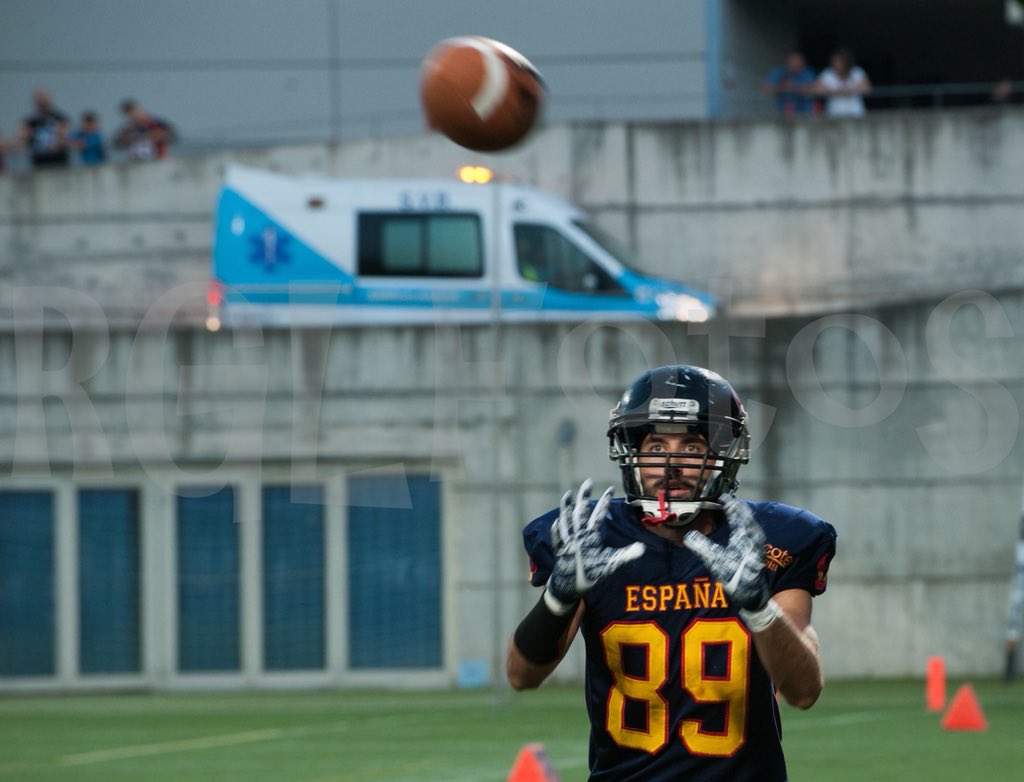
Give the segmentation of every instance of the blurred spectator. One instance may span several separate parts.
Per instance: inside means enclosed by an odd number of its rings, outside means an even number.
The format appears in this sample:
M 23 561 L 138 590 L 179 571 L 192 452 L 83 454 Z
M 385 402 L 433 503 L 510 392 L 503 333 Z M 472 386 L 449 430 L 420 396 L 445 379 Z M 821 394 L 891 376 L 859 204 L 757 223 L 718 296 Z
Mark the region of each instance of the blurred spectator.
M 826 106 L 826 115 L 834 117 L 860 117 L 866 113 L 865 105 L 862 96 L 870 91 L 871 84 L 866 73 L 856 64 L 852 50 L 841 48 L 831 55 L 830 66 L 823 71 L 815 84 L 814 91 L 827 99 Z
M 1020 93 L 1015 93 L 1013 80 L 1007 78 L 1003 78 L 996 83 L 993 88 L 990 97 L 990 102 L 994 105 L 1006 105 L 1020 101 Z
M 46 90 L 39 88 L 33 94 L 35 112 L 22 120 L 17 145 L 28 148 L 33 166 L 39 168 L 68 166 L 70 160 L 68 139 L 69 119 L 53 105 L 51 97 Z
M 787 54 L 784 64 L 772 70 L 762 85 L 762 90 L 767 94 L 775 96 L 777 109 L 784 116 L 804 115 L 814 113 L 816 104 L 811 88 L 816 79 L 816 72 L 807 65 L 803 52 L 792 50 Z
M 81 116 L 79 128 L 70 134 L 71 145 L 78 151 L 80 161 L 84 166 L 96 165 L 104 162 L 106 156 L 104 142 L 100 130 L 98 118 L 94 111 L 84 111 Z
M 164 158 L 168 156 L 170 146 L 176 139 L 176 133 L 172 124 L 164 119 L 153 116 L 145 110 L 134 99 L 125 99 L 119 107 L 126 120 L 115 136 L 114 143 L 127 151 L 129 159 L 140 161 Z

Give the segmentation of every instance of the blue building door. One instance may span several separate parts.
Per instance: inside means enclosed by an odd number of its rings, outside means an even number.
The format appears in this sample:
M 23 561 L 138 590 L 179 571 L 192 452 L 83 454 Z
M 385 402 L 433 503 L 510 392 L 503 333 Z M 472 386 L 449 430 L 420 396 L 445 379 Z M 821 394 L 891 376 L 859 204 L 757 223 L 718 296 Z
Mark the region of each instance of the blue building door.
M 231 486 L 212 493 L 179 496 L 177 502 L 178 548 L 177 557 L 178 579 L 178 648 L 179 670 L 183 672 L 236 671 L 241 668 L 240 609 L 240 543 L 239 526 L 235 521 L 235 496 Z
M 426 476 L 399 476 L 350 477 L 348 481 L 348 517 L 349 667 L 355 669 L 406 668 L 436 668 L 442 666 L 442 582 L 440 484 Z
M 0 676 L 53 675 L 56 671 L 54 524 L 54 499 L 52 493 L 43 491 L 2 491 L 0 495 Z
M 141 559 L 138 491 L 131 489 L 81 489 L 78 494 L 79 552 L 79 670 L 84 674 L 137 672 L 141 670 Z

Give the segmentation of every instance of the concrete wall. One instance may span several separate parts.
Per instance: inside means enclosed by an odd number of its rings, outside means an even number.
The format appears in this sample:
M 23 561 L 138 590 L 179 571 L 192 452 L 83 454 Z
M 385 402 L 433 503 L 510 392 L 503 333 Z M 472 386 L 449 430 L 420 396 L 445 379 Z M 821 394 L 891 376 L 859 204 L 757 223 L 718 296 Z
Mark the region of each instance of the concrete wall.
M 620 481 L 606 454 L 606 414 L 627 381 L 649 365 L 681 360 L 710 365 L 727 374 L 749 402 L 755 445 L 752 463 L 740 472 L 745 496 L 772 498 L 811 508 L 836 525 L 840 538 L 829 590 L 816 604 L 815 623 L 822 637 L 827 668 L 833 676 L 919 674 L 928 655 L 941 654 L 956 675 L 998 672 L 1022 474 L 1018 411 L 1024 403 L 1023 296 L 969 293 L 941 302 L 813 318 L 718 321 L 708 334 L 649 324 L 514 327 L 496 334 L 484 328 L 420 328 L 211 334 L 201 329 L 88 332 L 7 333 L 0 338 L 0 409 L 5 485 L 146 478 L 151 490 L 168 496 L 176 486 L 284 475 L 308 482 L 344 472 L 393 467 L 433 471 L 444 483 L 450 667 L 463 660 L 497 660 L 504 638 L 536 596 L 528 587 L 519 531 L 524 522 L 553 505 L 563 489 L 589 475 L 601 485 Z M 577 654 L 559 675 L 579 674 Z M 576 432 L 568 443 L 558 437 L 559 430 Z
M 659 270 L 709 285 L 718 277 L 731 286 L 744 309 L 783 313 L 794 308 L 846 307 L 863 302 L 936 294 L 961 286 L 1020 285 L 1024 231 L 1017 217 L 1024 195 L 1024 157 L 1018 143 L 1024 133 L 1024 114 L 964 110 L 941 115 L 897 114 L 875 115 L 862 122 L 738 123 L 722 126 L 690 125 L 675 129 L 638 127 L 631 145 L 638 179 L 633 235 L 641 238 L 637 250 Z M 609 182 L 608 198 L 619 188 Z
M 231 160 L 290 172 L 317 171 L 336 176 L 450 176 L 465 162 L 485 162 L 502 175 L 559 193 L 591 210 L 603 225 L 633 247 L 644 269 L 717 291 L 737 313 L 782 315 L 933 296 L 966 287 L 1003 288 L 1024 285 L 1024 223 L 1017 218 L 1024 203 L 1024 111 L 963 110 L 940 113 L 886 113 L 855 121 L 744 121 L 677 123 L 576 124 L 545 127 L 516 151 L 495 155 L 474 155 L 437 136 L 239 151 L 137 167 L 122 164 L 87 170 L 0 177 L 0 271 L 11 285 L 66 285 L 90 296 L 112 317 L 139 318 L 156 299 L 178 284 L 199 283 L 191 308 L 200 311 L 210 248 L 210 218 L 223 166 Z M 0 298 L 0 322 L 7 306 Z
M 642 251 L 652 270 L 734 291 L 733 314 L 703 327 L 594 324 L 487 329 L 453 327 L 211 334 L 196 326 L 207 272 L 210 214 L 220 171 L 229 159 L 286 170 L 379 175 L 448 173 L 467 156 L 439 138 L 282 148 L 147 165 L 0 178 L 0 324 L 0 482 L 88 480 L 92 475 L 148 473 L 167 492 L 179 468 L 208 473 L 227 455 L 229 470 L 251 474 L 261 461 L 277 470 L 357 470 L 408 462 L 438 470 L 446 486 L 447 579 L 453 605 L 449 666 L 463 659 L 499 659 L 503 640 L 530 602 L 518 529 L 582 476 L 617 484 L 603 437 L 607 411 L 627 381 L 647 366 L 676 360 L 709 365 L 729 376 L 750 404 L 757 448 L 742 476 L 744 493 L 808 506 L 837 525 L 841 543 L 829 590 L 815 609 L 828 671 L 835 676 L 918 674 L 927 655 L 944 654 L 953 674 L 998 671 L 1022 475 L 1019 410 L 1024 399 L 1021 273 L 1024 115 L 981 113 L 871 117 L 861 123 L 573 126 L 548 128 L 517 153 L 486 157 L 506 173 L 582 201 Z M 32 326 L 44 305 L 63 313 L 40 333 Z M 578 652 L 560 675 L 579 673 Z M 577 434 L 567 445 L 555 437 L 560 428 Z

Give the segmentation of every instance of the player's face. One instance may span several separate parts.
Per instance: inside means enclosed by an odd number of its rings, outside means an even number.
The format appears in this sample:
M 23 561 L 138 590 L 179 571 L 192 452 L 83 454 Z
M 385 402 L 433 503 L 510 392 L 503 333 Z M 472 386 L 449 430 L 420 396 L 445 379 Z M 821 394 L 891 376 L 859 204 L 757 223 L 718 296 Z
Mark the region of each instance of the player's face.
M 704 437 L 697 433 L 664 434 L 652 433 L 645 436 L 640 447 L 640 452 L 649 455 L 638 458 L 640 478 L 644 495 L 657 496 L 664 490 L 666 499 L 688 500 L 695 495 L 702 482 L 701 472 L 708 449 L 708 444 Z M 705 472 L 704 481 L 709 476 Z

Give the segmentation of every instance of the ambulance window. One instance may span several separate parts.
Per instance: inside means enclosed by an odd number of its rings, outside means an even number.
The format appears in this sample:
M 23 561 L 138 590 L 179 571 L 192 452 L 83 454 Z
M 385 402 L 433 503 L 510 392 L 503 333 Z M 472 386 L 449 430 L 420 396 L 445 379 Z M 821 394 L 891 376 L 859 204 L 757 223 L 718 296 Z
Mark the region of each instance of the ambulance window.
M 616 237 L 592 223 L 584 221 L 574 221 L 574 225 L 587 235 L 627 269 L 640 273 L 640 266 Z
M 556 229 L 541 224 L 517 223 L 514 228 L 517 267 L 521 276 L 528 281 L 546 284 L 553 288 L 570 292 L 617 294 L 625 293 L 611 275 L 593 259 Z
M 480 222 L 477 215 L 452 213 L 436 214 L 414 214 L 404 213 L 360 213 L 358 221 L 358 274 L 369 276 L 476 277 L 483 275 L 483 257 Z

